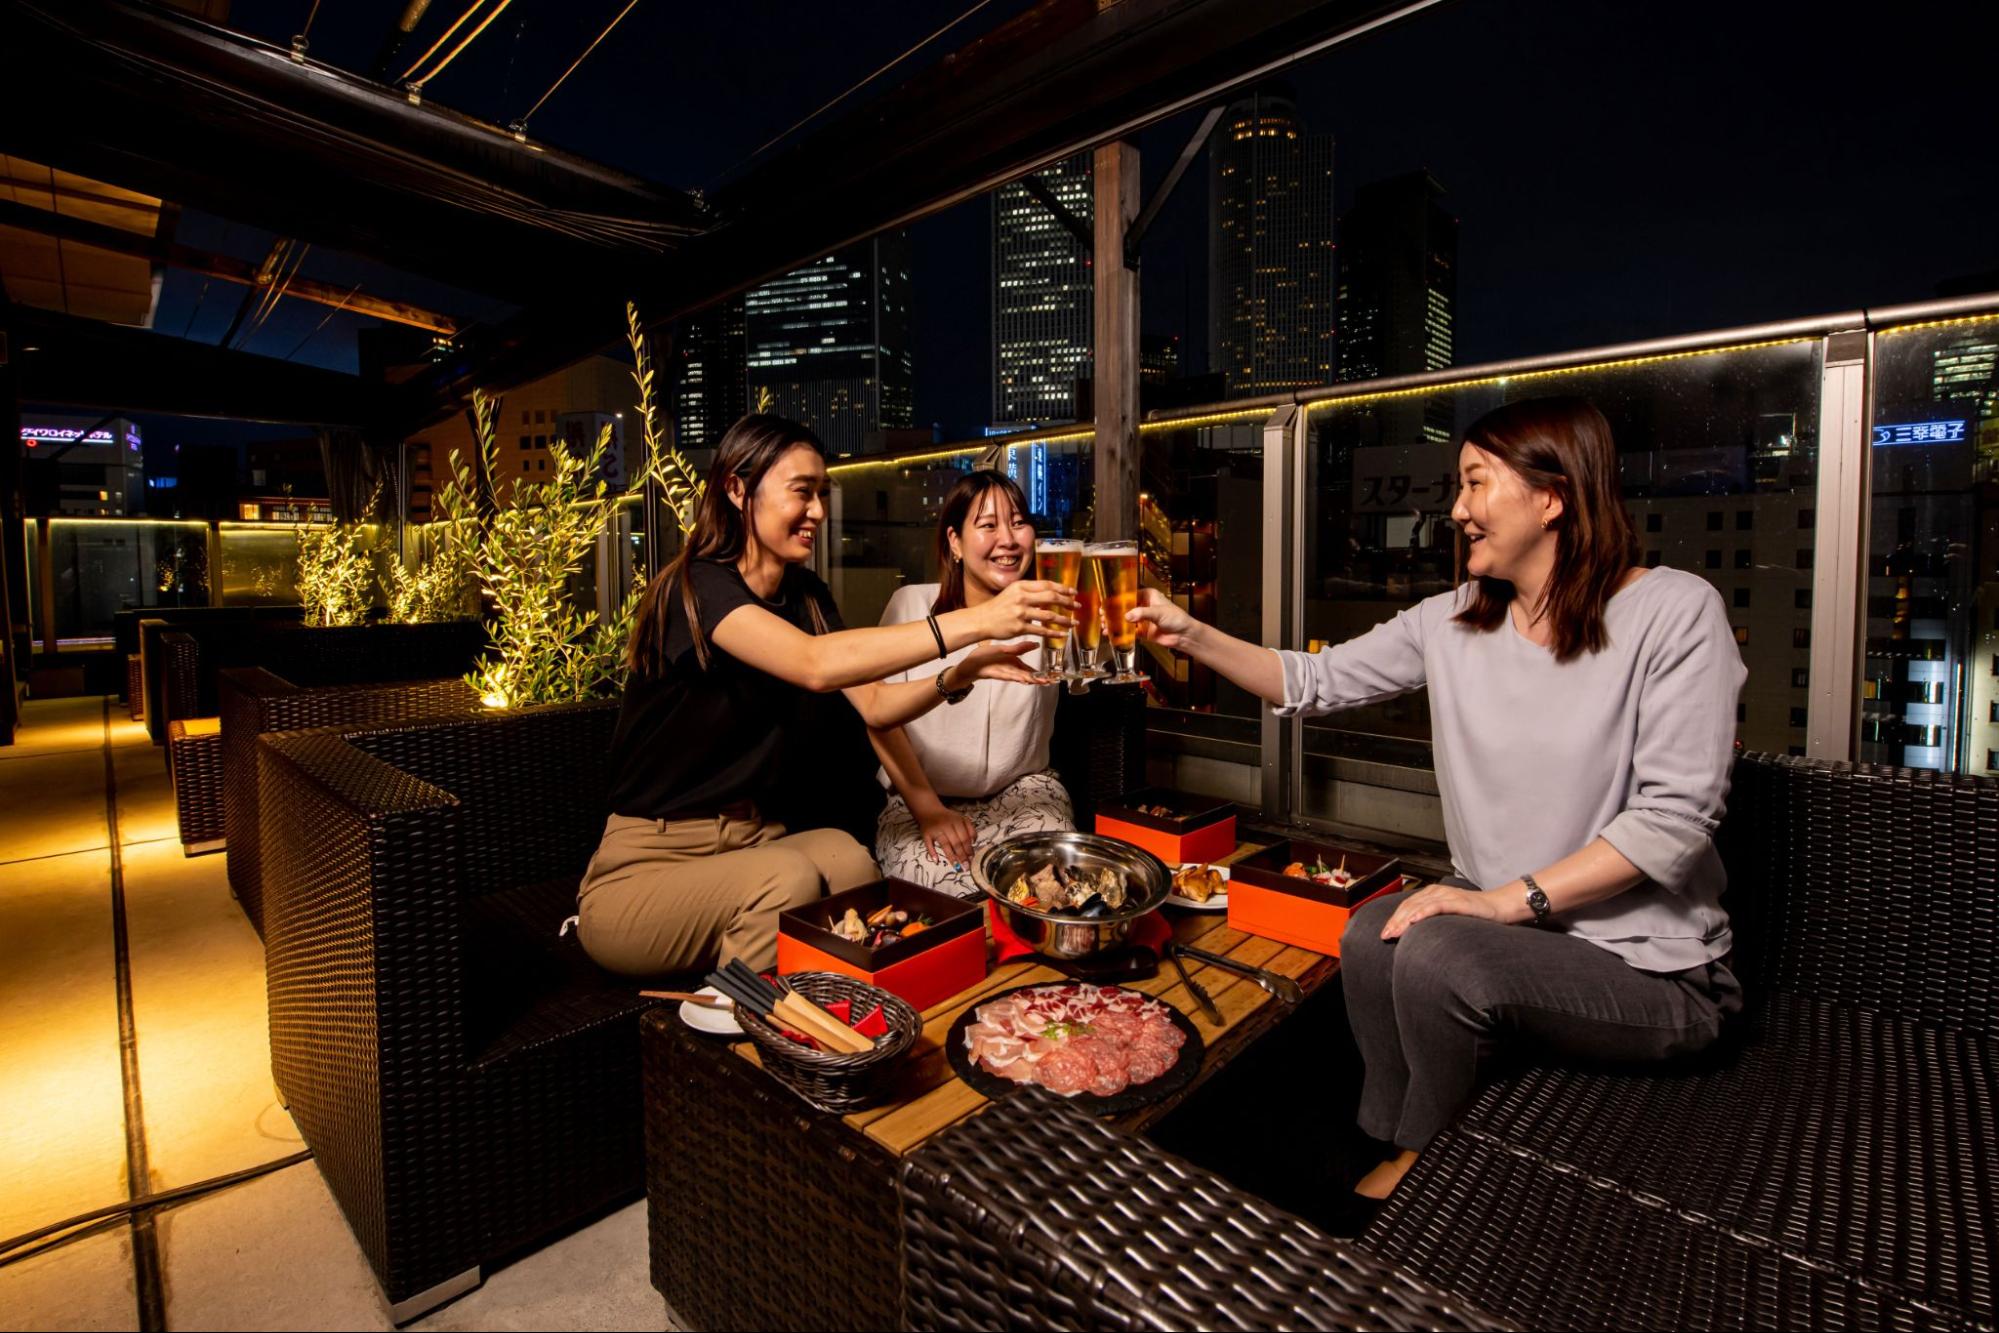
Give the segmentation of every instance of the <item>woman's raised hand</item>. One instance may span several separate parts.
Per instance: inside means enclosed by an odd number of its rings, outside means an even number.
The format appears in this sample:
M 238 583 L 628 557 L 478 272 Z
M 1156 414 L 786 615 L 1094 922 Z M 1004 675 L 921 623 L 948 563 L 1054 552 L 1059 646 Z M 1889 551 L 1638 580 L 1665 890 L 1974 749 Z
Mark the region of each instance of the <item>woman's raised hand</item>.
M 1139 605 L 1127 613 L 1126 620 L 1139 624 L 1159 647 L 1184 650 L 1203 626 L 1180 606 L 1151 588 L 1140 588 Z
M 1076 600 L 1074 589 L 1046 580 L 1022 580 L 1009 585 L 979 609 L 984 619 L 982 638 L 992 640 L 1012 639 L 1024 634 L 1040 636 L 1052 630 L 1065 629 L 1073 624 L 1072 615 Z
M 1006 681 L 1029 684 L 1045 683 L 1045 678 L 1037 675 L 1020 661 L 1021 657 L 1040 646 L 1039 640 L 1025 640 L 1012 643 L 984 646 L 975 650 L 948 669 L 952 678 L 946 682 L 947 688 L 956 689 L 977 680 Z

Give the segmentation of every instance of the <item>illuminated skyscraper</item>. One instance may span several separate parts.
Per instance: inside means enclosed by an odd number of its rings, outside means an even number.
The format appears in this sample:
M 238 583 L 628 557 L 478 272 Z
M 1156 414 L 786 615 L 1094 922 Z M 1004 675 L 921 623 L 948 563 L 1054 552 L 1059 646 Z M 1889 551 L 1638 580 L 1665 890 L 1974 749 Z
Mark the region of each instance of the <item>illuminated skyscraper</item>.
M 1330 383 L 1334 377 L 1334 232 L 1333 141 L 1330 135 L 1308 133 L 1289 94 L 1272 90 L 1230 106 L 1211 138 L 1210 299 L 1210 368 L 1225 373 L 1230 397 Z
M 759 389 L 769 388 L 775 412 L 809 424 L 836 456 L 880 450 L 884 430 L 913 424 L 913 370 L 909 233 L 897 229 L 835 253 L 756 288 L 744 299 L 748 396 L 753 402 Z
M 1416 171 L 1360 187 L 1354 206 L 1341 221 L 1339 280 L 1339 379 L 1346 381 L 1440 370 L 1453 365 L 1458 221 L 1439 203 L 1444 189 L 1425 171 Z
M 682 321 L 674 347 L 676 373 L 674 387 L 676 443 L 682 449 L 713 449 L 729 426 L 748 411 L 746 306 L 744 298 L 736 295 Z
M 993 192 L 993 422 L 1064 421 L 1076 418 L 1075 382 L 1090 374 L 1093 338 L 1093 288 L 1090 251 L 1027 187 L 1015 182 Z M 1035 174 L 1035 178 L 1076 219 L 1088 225 L 1093 217 L 1091 161 L 1085 153 Z

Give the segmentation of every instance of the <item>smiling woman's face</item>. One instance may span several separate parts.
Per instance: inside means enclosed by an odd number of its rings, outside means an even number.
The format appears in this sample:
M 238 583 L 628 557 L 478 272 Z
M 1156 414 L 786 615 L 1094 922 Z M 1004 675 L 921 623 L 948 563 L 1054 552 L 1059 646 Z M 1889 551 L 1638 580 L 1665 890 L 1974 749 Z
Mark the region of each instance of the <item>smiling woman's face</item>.
M 1033 525 L 1018 512 L 1002 487 L 989 486 L 974 504 L 962 529 L 951 534 L 952 552 L 962 560 L 968 586 L 975 581 L 989 593 L 996 593 L 1021 578 L 1031 565 L 1035 535 Z
M 1469 575 L 1513 581 L 1526 556 L 1544 542 L 1553 542 L 1556 536 L 1542 521 L 1552 522 L 1562 512 L 1560 499 L 1533 489 L 1504 461 L 1468 442 L 1460 450 L 1460 491 L 1450 514 L 1468 540 L 1466 570 Z
M 819 529 L 826 517 L 826 499 L 830 485 L 824 460 L 815 449 L 803 444 L 790 448 L 769 468 L 747 506 L 747 522 L 758 544 L 787 563 L 796 564 L 811 559 Z M 741 483 L 732 479 L 732 494 Z

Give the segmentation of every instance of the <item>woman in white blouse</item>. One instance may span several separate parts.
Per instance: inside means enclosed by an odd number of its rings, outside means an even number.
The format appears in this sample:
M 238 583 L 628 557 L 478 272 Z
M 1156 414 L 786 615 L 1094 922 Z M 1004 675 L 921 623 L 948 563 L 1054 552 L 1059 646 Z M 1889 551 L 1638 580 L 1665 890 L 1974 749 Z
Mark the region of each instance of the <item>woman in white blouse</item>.
M 880 780 L 893 791 L 878 821 L 876 856 L 884 873 L 969 898 L 979 893 L 969 871 L 973 849 L 1023 832 L 1073 828 L 1073 813 L 1066 791 L 1049 767 L 1049 749 L 1057 697 L 1055 686 L 989 681 L 902 727 L 870 733 L 882 765 Z M 1033 577 L 1035 533 L 1019 486 L 1001 473 L 981 470 L 969 473 L 949 492 L 939 517 L 936 551 L 942 582 L 903 586 L 893 595 L 882 617 L 883 626 L 921 620 L 928 615 L 981 606 L 1014 582 Z M 916 681 L 938 675 L 970 650 L 962 649 L 891 678 Z M 1022 660 L 1045 668 L 1045 645 Z

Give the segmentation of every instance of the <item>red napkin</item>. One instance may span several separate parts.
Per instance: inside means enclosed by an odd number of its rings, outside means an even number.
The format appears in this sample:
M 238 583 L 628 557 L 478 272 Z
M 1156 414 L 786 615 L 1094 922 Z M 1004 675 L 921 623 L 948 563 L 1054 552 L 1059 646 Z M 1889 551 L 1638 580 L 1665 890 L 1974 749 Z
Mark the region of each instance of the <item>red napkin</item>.
M 852 1010 L 852 1001 L 843 999 L 819 1006 L 845 1024 L 853 1027 Z
M 1144 948 L 1158 954 L 1171 938 L 1171 927 L 1160 912 L 1156 910 L 1134 921 L 1127 938 L 1127 944 Z M 1035 950 L 1012 930 L 1005 917 L 989 903 L 988 908 L 996 950 L 996 962 L 1002 963 L 1033 954 Z
M 882 1005 L 876 1004 L 871 1011 L 857 1022 L 850 1023 L 855 1031 L 861 1035 L 873 1039 L 886 1035 L 890 1029 Z

